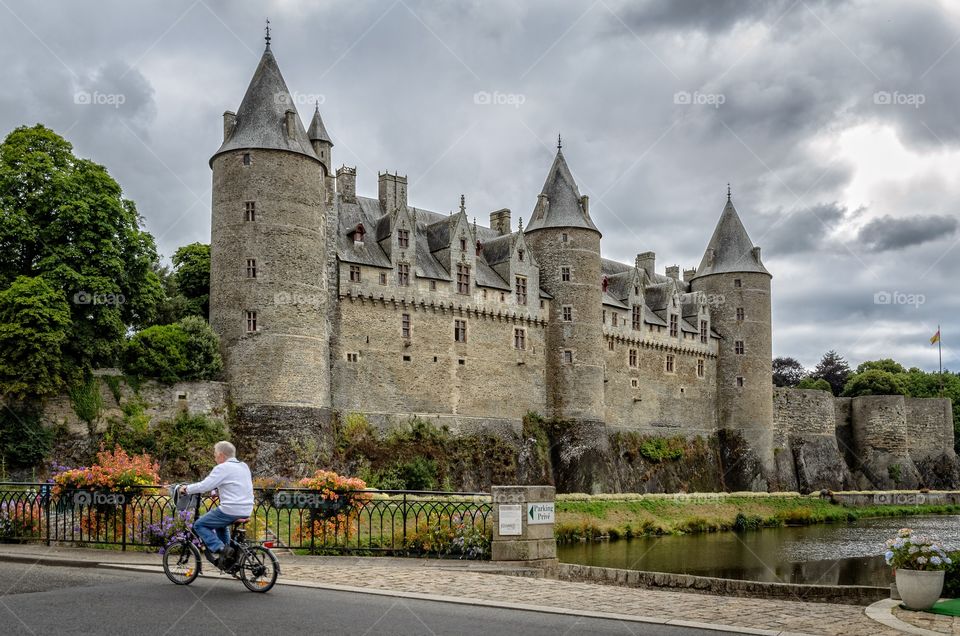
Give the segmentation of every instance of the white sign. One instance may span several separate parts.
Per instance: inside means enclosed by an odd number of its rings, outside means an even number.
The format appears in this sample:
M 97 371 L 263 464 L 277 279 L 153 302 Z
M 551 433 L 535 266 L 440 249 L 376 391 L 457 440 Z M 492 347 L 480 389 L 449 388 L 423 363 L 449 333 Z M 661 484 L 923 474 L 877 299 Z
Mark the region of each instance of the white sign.
M 542 503 L 528 503 L 527 520 L 528 524 L 551 524 L 555 522 L 555 504 L 552 502 L 546 502 Z
M 499 535 L 504 536 L 518 536 L 522 534 L 522 506 L 519 504 L 500 504 L 498 508 L 499 530 Z

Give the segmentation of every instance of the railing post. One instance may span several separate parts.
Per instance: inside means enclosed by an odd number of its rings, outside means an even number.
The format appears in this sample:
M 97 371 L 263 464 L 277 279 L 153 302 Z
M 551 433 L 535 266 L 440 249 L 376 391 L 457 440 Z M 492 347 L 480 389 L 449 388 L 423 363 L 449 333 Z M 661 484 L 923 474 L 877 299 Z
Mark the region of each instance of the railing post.
M 121 544 L 122 546 L 122 551 L 126 551 L 127 535 L 127 519 L 126 515 L 127 505 L 126 495 L 124 495 L 124 499 L 121 505 L 122 523 L 121 522 L 122 534 Z
M 403 538 L 402 549 L 406 550 L 407 544 L 407 495 L 404 491 L 402 501 L 402 513 L 403 529 L 402 536 Z
M 51 532 L 50 506 L 52 498 L 52 487 L 45 492 L 44 502 L 46 521 L 46 545 L 51 546 L 50 530 Z

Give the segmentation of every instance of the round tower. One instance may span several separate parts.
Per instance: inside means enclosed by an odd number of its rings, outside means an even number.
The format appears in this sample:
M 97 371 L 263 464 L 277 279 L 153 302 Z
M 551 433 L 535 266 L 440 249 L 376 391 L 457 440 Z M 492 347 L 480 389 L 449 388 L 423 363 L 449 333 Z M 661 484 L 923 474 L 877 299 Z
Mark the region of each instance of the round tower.
M 602 328 L 602 305 L 600 244 L 601 234 L 589 217 L 588 198 L 581 195 L 558 144 L 558 152 L 546 180 L 530 222 L 525 230 L 525 237 L 540 266 L 540 286 L 552 296 L 546 339 L 547 403 L 552 417 L 583 422 L 601 423 L 604 418 L 604 350 Z
M 717 413 L 723 451 L 725 482 L 729 489 L 768 490 L 776 473 L 773 451 L 773 403 L 771 305 L 771 275 L 762 264 L 759 247 L 753 245 L 733 205 L 728 192 L 728 199 L 699 267 L 691 282 L 691 291 L 703 291 L 711 301 L 711 326 L 721 337 L 717 365 Z
M 270 48 L 269 41 L 237 113 L 224 114 L 224 141 L 209 162 L 213 172 L 212 198 L 210 324 L 220 338 L 232 401 L 239 407 L 307 407 L 330 408 L 329 338 L 327 320 L 325 168 L 307 135 Z M 264 419 L 283 417 L 276 409 Z

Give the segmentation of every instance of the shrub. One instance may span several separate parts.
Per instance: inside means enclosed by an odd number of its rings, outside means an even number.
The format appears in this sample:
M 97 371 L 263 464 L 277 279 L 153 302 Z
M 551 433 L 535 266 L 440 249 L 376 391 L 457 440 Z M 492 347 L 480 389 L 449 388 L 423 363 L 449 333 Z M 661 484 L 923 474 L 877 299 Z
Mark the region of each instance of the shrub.
M 81 383 L 73 384 L 68 391 L 72 406 L 79 419 L 90 425 L 99 417 L 103 407 L 103 403 L 97 378 L 88 375 Z
M 945 569 L 945 578 L 942 596 L 946 598 L 960 598 L 960 551 L 954 551 L 947 554 L 950 560 Z
M 684 452 L 683 445 L 684 441 L 683 438 L 665 438 L 653 437 L 641 443 L 639 450 L 641 455 L 654 462 L 661 462 L 665 460 L 673 460 L 681 458 Z
M 436 462 L 418 455 L 412 460 L 399 465 L 397 468 L 398 477 L 402 480 L 405 489 L 412 490 L 435 490 L 437 487 Z
M 165 473 L 176 476 L 187 476 L 205 472 L 209 467 L 212 455 L 212 447 L 216 442 L 225 438 L 227 434 L 223 423 L 218 420 L 212 420 L 203 415 L 191 415 L 184 409 L 178 413 L 174 419 L 157 421 L 154 432 L 157 456 L 164 467 Z
M 829 382 L 822 378 L 813 378 L 808 376 L 800 380 L 796 387 L 799 389 L 812 389 L 832 392 L 832 388 Z
M 123 362 L 125 372 L 142 378 L 154 378 L 169 384 L 181 381 L 212 379 L 222 371 L 222 364 L 217 337 L 204 319 L 195 316 L 189 316 L 174 324 L 151 326 L 132 336 L 125 346 Z
M 846 382 L 842 395 L 846 397 L 854 397 L 868 395 L 906 395 L 907 391 L 905 384 L 898 376 L 888 371 L 874 368 L 852 375 Z

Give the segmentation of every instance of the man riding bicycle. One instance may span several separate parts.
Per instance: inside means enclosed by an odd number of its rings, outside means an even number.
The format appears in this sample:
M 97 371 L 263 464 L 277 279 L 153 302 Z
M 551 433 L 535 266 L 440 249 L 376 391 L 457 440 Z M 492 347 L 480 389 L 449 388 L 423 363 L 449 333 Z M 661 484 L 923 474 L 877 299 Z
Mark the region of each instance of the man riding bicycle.
M 181 493 L 187 495 L 197 494 L 217 490 L 220 505 L 201 516 L 192 526 L 211 553 L 213 559 L 221 569 L 233 556 L 229 541 L 229 526 L 239 519 L 248 517 L 252 514 L 254 502 L 252 479 L 249 467 L 237 459 L 235 446 L 227 441 L 219 441 L 214 446 L 214 457 L 217 464 L 205 479 L 200 482 L 194 483 L 181 487 Z

